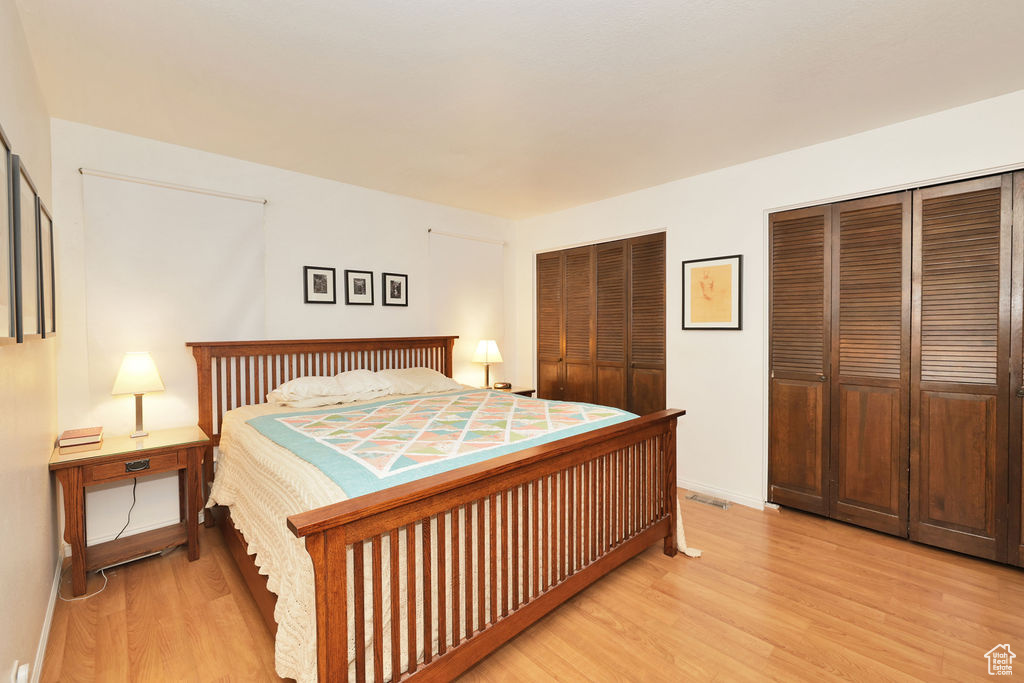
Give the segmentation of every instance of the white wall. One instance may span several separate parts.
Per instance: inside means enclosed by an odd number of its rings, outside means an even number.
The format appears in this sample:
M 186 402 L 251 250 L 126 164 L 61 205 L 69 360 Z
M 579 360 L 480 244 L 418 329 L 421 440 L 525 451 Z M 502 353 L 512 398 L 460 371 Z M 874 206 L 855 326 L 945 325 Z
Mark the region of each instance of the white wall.
M 478 328 L 464 323 L 467 303 L 444 294 L 474 287 L 474 269 L 445 268 L 443 282 L 435 282 L 437 268 L 431 262 L 428 228 L 501 240 L 509 239 L 511 223 L 503 219 L 459 210 L 70 122 L 52 120 L 54 219 L 60 227 L 58 284 L 63 296 L 60 312 L 58 418 L 60 429 L 102 423 L 109 432 L 128 432 L 134 416 L 131 397 L 120 397 L 121 414 L 100 411 L 89 385 L 100 386 L 105 378 L 89 376 L 104 371 L 113 376 L 103 363 L 89 357 L 85 249 L 89 227 L 83 209 L 83 185 L 80 167 L 265 198 L 263 237 L 265 241 L 265 338 L 305 338 L 460 334 L 456 355 L 464 357 L 463 349 L 475 343 Z M 177 520 L 177 491 L 174 476 L 141 480 L 128 534 Z M 87 494 L 89 543 L 112 537 L 123 526 L 131 501 L 130 484 L 94 488 Z M 338 305 L 303 304 L 302 265 L 332 266 L 338 269 Z M 376 306 L 345 306 L 343 269 L 372 270 L 375 274 Z M 409 274 L 409 307 L 381 307 L 380 273 L 384 271 Z M 182 262 L 181 277 L 207 280 L 213 288 L 218 280 L 232 277 L 232 251 L 218 248 L 220 267 L 215 271 Z M 500 280 L 492 301 L 473 301 L 473 305 L 485 307 L 495 337 L 503 341 L 505 293 L 501 287 Z M 152 428 L 168 427 L 171 419 L 180 421 L 180 410 L 160 412 L 158 397 L 147 397 L 146 426 Z M 125 235 L 125 240 L 140 240 L 140 254 L 148 247 L 141 231 Z M 495 270 L 504 270 L 500 246 L 490 258 Z M 456 364 L 456 375 L 465 378 L 479 370 Z
M 766 374 L 767 360 L 766 216 L 769 210 L 795 205 L 809 205 L 1011 166 L 1024 166 L 1024 90 L 1011 94 L 864 133 L 651 188 L 542 217 L 516 222 L 515 277 L 522 283 L 533 283 L 534 253 L 568 246 L 610 239 L 642 231 L 667 229 L 667 301 L 668 405 L 689 411 L 680 421 L 678 473 L 680 484 L 752 505 L 762 504 L 766 494 L 767 426 Z M 733 254 L 744 254 L 743 331 L 681 331 L 681 260 Z M 518 380 L 528 383 L 534 377 L 534 292 L 518 288 L 515 306 Z
M 0 538 L 5 546 L 0 558 L 0 677 L 6 680 L 15 659 L 31 663 L 36 657 L 58 557 L 55 528 L 54 489 L 47 466 L 56 430 L 55 340 L 35 340 L 19 345 L 0 345 Z M 49 115 L 37 83 L 14 0 L 0 0 L 0 123 L 31 174 L 46 205 L 51 206 Z M 59 241 L 59 225 L 55 230 Z

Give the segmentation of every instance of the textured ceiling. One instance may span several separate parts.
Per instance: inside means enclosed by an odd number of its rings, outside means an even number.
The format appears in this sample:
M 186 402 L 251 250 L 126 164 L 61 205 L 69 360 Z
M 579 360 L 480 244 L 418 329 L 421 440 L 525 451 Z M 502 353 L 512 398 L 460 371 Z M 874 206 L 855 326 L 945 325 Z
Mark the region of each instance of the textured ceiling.
M 280 0 L 17 0 L 45 96 L 54 116 L 382 190 L 513 218 L 545 213 L 1024 88 L 1018 48 L 1024 25 L 1024 3 L 1017 0 L 672 0 L 390 0 L 285 2 Z

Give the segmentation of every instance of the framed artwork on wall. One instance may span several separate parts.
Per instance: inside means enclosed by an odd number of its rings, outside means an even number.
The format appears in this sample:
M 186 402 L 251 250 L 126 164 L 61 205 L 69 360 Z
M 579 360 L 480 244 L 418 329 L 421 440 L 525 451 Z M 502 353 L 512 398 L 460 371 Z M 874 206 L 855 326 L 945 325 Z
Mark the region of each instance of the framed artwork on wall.
M 16 306 L 20 314 L 16 317 L 18 342 L 41 335 L 42 327 L 40 320 L 41 308 L 39 238 L 39 211 L 37 191 L 18 155 L 12 155 L 11 174 L 13 179 L 14 229 L 13 252 L 15 269 L 14 284 Z
M 40 317 L 43 323 L 42 332 L 45 339 L 56 335 L 55 277 L 53 226 L 52 217 L 40 199 L 39 201 L 39 243 L 42 313 Z
M 373 271 L 347 270 L 344 271 L 345 277 L 345 303 L 348 305 L 374 305 Z
M 408 306 L 408 277 L 406 274 L 386 273 L 382 273 L 383 305 L 390 306 Z
M 16 302 L 14 293 L 13 230 L 13 214 L 11 163 L 10 144 L 0 128 L 0 344 L 11 343 L 16 340 Z
M 334 268 L 329 267 L 303 266 L 304 280 L 304 303 L 336 304 L 336 272 Z
M 682 261 L 682 329 L 742 330 L 742 254 L 722 257 Z

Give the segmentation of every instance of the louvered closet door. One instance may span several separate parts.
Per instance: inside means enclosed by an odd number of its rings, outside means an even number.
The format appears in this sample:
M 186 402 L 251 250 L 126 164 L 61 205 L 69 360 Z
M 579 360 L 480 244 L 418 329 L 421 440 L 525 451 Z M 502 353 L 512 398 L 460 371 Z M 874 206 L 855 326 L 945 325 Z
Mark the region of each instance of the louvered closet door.
M 830 261 L 831 207 L 813 207 L 774 214 L 770 218 L 770 372 L 769 499 L 773 502 L 822 514 L 828 514 L 829 480 L 829 417 L 828 370 L 830 335 Z
M 665 295 L 665 233 L 629 239 L 629 355 L 627 372 L 628 410 L 641 415 L 663 410 L 666 404 Z
M 1006 558 L 1006 528 L 1010 326 L 1011 200 L 1010 175 L 923 189 L 914 193 L 914 299 L 911 424 L 910 538 L 918 541 L 1001 561 Z
M 536 269 L 537 287 L 537 394 L 539 398 L 560 400 L 563 394 L 563 345 L 565 337 L 565 322 L 564 317 L 565 305 L 563 296 L 564 282 L 564 254 L 560 252 L 537 254 Z
M 1008 497 L 1009 528 L 1008 539 L 1008 561 L 1024 567 L 1024 452 L 1024 382 L 1024 173 L 1020 172 L 1013 175 L 1013 251 L 1011 349 L 1010 417 Z
M 594 361 L 596 342 L 595 249 L 593 245 L 564 251 L 565 284 L 564 288 L 565 310 L 564 386 L 563 400 L 593 403 L 595 399 L 594 387 L 595 373 Z
M 596 403 L 628 410 L 627 393 L 627 327 L 628 313 L 627 288 L 628 266 L 628 247 L 626 239 L 596 245 L 597 295 Z
M 832 208 L 833 238 L 832 242 L 831 451 L 832 486 L 829 516 L 903 537 L 907 535 L 911 302 L 911 194 L 902 193 L 836 204 Z

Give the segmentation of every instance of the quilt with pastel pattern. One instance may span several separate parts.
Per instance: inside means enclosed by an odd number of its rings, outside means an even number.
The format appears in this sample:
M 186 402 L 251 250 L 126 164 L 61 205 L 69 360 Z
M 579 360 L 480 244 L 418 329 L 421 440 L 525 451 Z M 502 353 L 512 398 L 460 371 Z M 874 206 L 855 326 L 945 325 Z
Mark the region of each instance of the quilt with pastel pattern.
M 529 398 L 506 392 L 487 390 L 468 390 L 437 395 L 414 397 L 397 397 L 359 406 L 332 406 L 294 413 L 266 415 L 248 420 L 248 424 L 274 442 L 321 470 L 351 498 L 403 483 L 628 420 L 637 415 L 614 408 L 581 403 L 553 401 Z

